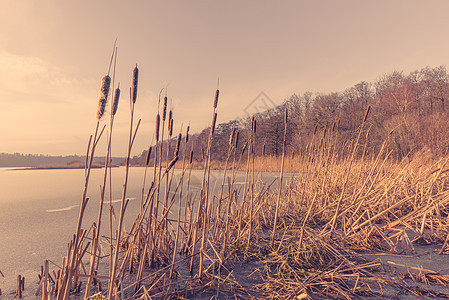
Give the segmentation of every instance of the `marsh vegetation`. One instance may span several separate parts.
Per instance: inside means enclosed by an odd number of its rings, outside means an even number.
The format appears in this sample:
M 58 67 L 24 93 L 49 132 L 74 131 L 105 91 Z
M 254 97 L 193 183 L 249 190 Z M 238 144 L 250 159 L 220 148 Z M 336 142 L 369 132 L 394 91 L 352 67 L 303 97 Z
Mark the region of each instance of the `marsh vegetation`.
M 91 299 L 220 298 L 259 298 L 286 299 L 386 297 L 388 288 L 394 289 L 393 296 L 404 294 L 449 297 L 449 293 L 438 292 L 415 286 L 414 282 L 445 286 L 449 285 L 449 276 L 431 270 L 415 268 L 420 272 L 389 272 L 380 261 L 367 259 L 363 254 L 368 251 L 384 252 L 402 255 L 416 255 L 415 244 L 437 244 L 441 255 L 447 255 L 449 200 L 448 183 L 449 157 L 443 155 L 438 159 L 424 150 L 415 152 L 411 159 L 403 160 L 405 156 L 397 147 L 397 127 L 376 138 L 375 147 L 369 140 L 374 130 L 369 102 L 360 112 L 355 104 L 352 135 L 341 125 L 348 123 L 348 119 L 318 120 L 306 135 L 303 128 L 293 127 L 291 106 L 285 105 L 282 112 L 269 117 L 277 125 L 276 144 L 258 139 L 263 136 L 267 139 L 274 136 L 261 134 L 257 117 L 248 118 L 245 130 L 237 126 L 224 130 L 216 121 L 219 110 L 219 89 L 211 100 L 211 123 L 203 143 L 193 143 L 189 136 L 189 127 L 178 133 L 173 132 L 174 114 L 167 105 L 167 97 L 160 93 L 155 120 L 154 143 L 145 153 L 140 210 L 126 230 L 122 224 L 128 203 L 127 190 L 131 152 L 140 122 L 133 119 L 137 101 L 138 71 L 137 65 L 134 69 L 129 102 L 130 120 L 128 151 L 120 209 L 115 211 L 110 203 L 110 158 L 114 118 L 121 90 L 116 88 L 112 101 L 107 141 L 107 151 L 100 199 L 88 199 L 89 178 L 96 147 L 105 133 L 101 126 L 110 86 L 114 87 L 114 80 L 105 75 L 101 89 L 96 129 L 90 139 L 85 164 L 85 180 L 77 223 L 60 268 L 53 268 L 46 260 L 41 271 L 38 294 L 44 299 L 67 299 L 74 295 Z M 86 225 L 83 220 L 85 210 L 98 208 L 98 221 Z M 224 171 L 218 185 L 211 185 L 211 167 L 219 167 Z M 191 189 L 193 167 L 202 169 L 199 189 Z M 292 152 L 292 129 L 302 131 L 300 148 Z M 261 172 L 277 171 L 272 182 L 261 181 Z M 245 180 L 237 185 L 236 174 L 242 170 Z M 215 138 L 220 127 L 218 135 L 227 135 L 226 140 Z M 402 112 L 406 120 L 411 106 Z M 216 159 L 216 147 L 220 148 L 220 159 Z M 175 168 L 181 175 L 174 180 Z

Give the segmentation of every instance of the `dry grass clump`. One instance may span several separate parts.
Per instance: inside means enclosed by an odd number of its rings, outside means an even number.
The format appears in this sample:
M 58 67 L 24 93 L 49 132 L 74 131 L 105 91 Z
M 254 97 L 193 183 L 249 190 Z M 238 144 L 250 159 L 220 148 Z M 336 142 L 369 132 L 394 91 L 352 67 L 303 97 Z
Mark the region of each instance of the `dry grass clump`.
M 306 157 L 302 159 L 300 175 L 286 185 L 281 203 L 279 217 L 282 221 L 276 229 L 279 233 L 275 244 L 261 252 L 257 259 L 264 261 L 265 282 L 258 287 L 265 291 L 276 290 L 276 297 L 282 298 L 288 295 L 316 295 L 326 298 L 330 297 L 345 298 L 374 295 L 381 296 L 383 285 L 398 285 L 387 276 L 380 276 L 378 271 L 379 263 L 364 263 L 361 255 L 355 255 L 354 251 L 373 250 L 401 254 L 415 254 L 414 243 L 442 244 L 442 253 L 447 250 L 449 194 L 448 189 L 447 162 L 449 158 L 443 158 L 432 165 L 416 167 L 412 164 L 395 163 L 388 160 L 388 152 L 386 151 L 373 160 L 350 158 L 337 159 L 332 156 L 310 159 Z M 263 210 L 261 228 L 271 228 L 272 215 L 266 216 L 270 211 L 270 198 Z M 447 285 L 444 276 L 434 283 Z M 271 214 L 274 210 L 274 200 L 271 198 Z M 401 289 L 408 291 L 408 285 L 401 285 Z
M 127 232 L 123 231 L 123 220 L 127 205 L 127 190 L 130 153 L 141 120 L 134 127 L 133 116 L 136 101 L 138 70 L 134 69 L 130 99 L 131 117 L 127 162 L 117 228 L 112 228 L 113 209 L 109 209 L 109 231 L 100 226 L 105 190 L 111 174 L 105 171 L 97 222 L 84 229 L 83 216 L 88 203 L 87 190 L 92 159 L 102 131 L 97 135 L 98 123 L 86 164 L 86 177 L 77 229 L 61 268 L 42 273 L 42 298 L 68 299 L 69 295 L 83 293 L 87 299 L 133 299 L 215 297 L 265 298 L 282 299 L 380 297 L 387 286 L 406 292 L 417 293 L 409 285 L 386 273 L 379 262 L 367 260 L 361 253 L 367 250 L 401 254 L 414 252 L 414 243 L 442 243 L 441 253 L 447 253 L 449 201 L 447 157 L 420 169 L 410 163 L 395 163 L 389 159 L 389 134 L 377 157 L 364 157 L 363 138 L 366 134 L 365 124 L 370 109 L 365 114 L 357 137 L 338 148 L 338 126 L 333 126 L 327 133 L 315 134 L 306 149 L 299 155 L 286 155 L 284 150 L 282 158 L 256 157 L 254 146 L 256 123 L 253 118 L 251 133 L 246 141 L 239 141 L 239 131 L 235 128 L 230 137 L 221 182 L 217 185 L 211 184 L 211 148 L 216 123 L 219 93 L 218 88 L 213 99 L 211 128 L 201 167 L 202 171 L 199 190 L 192 189 L 192 146 L 188 138 L 188 126 L 184 140 L 179 132 L 175 151 L 163 153 L 164 139 L 172 140 L 174 115 L 170 109 L 167 120 L 167 95 L 156 113 L 155 144 L 147 157 L 139 211 Z M 418 279 L 447 286 L 447 277 L 423 273 Z M 269 181 L 263 179 L 262 167 L 272 164 L 280 174 Z M 109 251 L 101 253 L 99 245 L 101 235 L 105 235 Z M 244 183 L 236 183 L 238 169 L 244 171 Z M 237 150 L 239 143 L 244 143 L 246 152 Z M 242 280 L 239 272 L 252 272 Z M 101 260 L 109 268 L 98 268 Z M 181 175 L 175 179 L 175 165 Z M 111 156 L 110 136 L 107 158 Z M 111 113 L 111 131 L 115 113 Z M 247 284 L 254 275 L 254 282 Z

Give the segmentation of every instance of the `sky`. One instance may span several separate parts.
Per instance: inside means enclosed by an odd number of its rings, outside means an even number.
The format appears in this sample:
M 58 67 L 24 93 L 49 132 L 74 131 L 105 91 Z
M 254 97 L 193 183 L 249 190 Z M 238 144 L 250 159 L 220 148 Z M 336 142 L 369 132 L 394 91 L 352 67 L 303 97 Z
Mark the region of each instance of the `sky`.
M 113 156 L 126 155 L 130 122 L 129 90 L 133 69 L 137 64 L 139 71 L 138 97 L 135 106 L 135 120 L 142 119 L 133 149 L 133 155 L 137 155 L 152 144 L 159 91 L 164 88 L 173 111 L 175 133 L 190 124 L 192 133 L 199 132 L 211 123 L 213 99 L 219 81 L 218 123 L 245 117 L 249 113 L 260 108 L 261 92 L 267 106 L 280 104 L 292 94 L 339 92 L 351 87 L 361 81 L 373 82 L 380 77 L 396 70 L 408 72 L 426 67 L 449 66 L 449 1 L 384 0 L 376 1 L 344 0 L 298 1 L 200 1 L 98 0 L 92 1 L 42 0 L 3 1 L 0 15 L 0 152 L 57 155 L 85 154 L 89 136 L 94 133 L 101 78 L 107 74 L 114 41 L 117 40 L 117 58 L 115 84 L 120 83 L 122 93 L 113 131 Z M 107 139 L 101 138 L 98 151 L 102 151 Z M 109 123 L 107 114 L 101 121 L 101 125 Z

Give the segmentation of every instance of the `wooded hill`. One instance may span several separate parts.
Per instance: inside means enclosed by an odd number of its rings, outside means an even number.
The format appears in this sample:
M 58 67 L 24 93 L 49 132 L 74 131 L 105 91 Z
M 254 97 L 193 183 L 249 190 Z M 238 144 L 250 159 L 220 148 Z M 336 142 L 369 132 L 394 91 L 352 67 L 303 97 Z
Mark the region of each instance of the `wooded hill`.
M 257 130 L 255 138 L 256 155 L 277 156 L 281 155 L 284 129 L 283 111 L 287 108 L 289 117 L 288 122 L 286 152 L 292 156 L 309 151 L 308 146 L 313 138 L 326 142 L 326 132 L 338 130 L 338 144 L 341 150 L 357 137 L 367 106 L 372 107 L 360 142 L 362 146 L 359 150 L 368 156 L 377 153 L 391 131 L 389 142 L 390 157 L 400 160 L 406 157 L 411 158 L 417 153 L 425 152 L 435 157 L 439 157 L 448 154 L 449 143 L 449 75 L 444 65 L 436 68 L 428 67 L 406 74 L 400 70 L 381 76 L 374 82 L 361 82 L 341 92 L 293 94 L 280 105 L 254 116 L 257 122 Z M 233 120 L 216 126 L 212 148 L 212 161 L 224 161 L 226 158 L 230 134 L 234 128 L 238 129 L 240 137 L 239 147 L 240 151 L 244 148 L 251 129 L 251 118 L 240 120 Z M 210 129 L 206 128 L 202 132 L 189 136 L 188 153 L 193 150 L 194 160 L 201 161 Z M 134 156 L 132 164 L 145 164 L 147 149 L 139 156 Z M 176 145 L 176 132 L 170 143 L 170 158 Z M 162 153 L 166 153 L 166 142 Z M 181 143 L 181 154 L 185 143 Z

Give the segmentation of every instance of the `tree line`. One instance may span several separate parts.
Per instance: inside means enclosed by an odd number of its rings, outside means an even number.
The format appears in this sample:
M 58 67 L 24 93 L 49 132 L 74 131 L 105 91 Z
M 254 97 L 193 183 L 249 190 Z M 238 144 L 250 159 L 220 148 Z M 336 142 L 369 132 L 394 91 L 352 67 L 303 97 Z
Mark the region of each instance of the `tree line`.
M 406 74 L 402 71 L 396 71 L 381 76 L 374 82 L 363 81 L 341 92 L 321 93 L 306 92 L 302 94 L 293 94 L 280 105 L 253 116 L 257 123 L 255 142 L 256 155 L 281 156 L 284 130 L 284 110 L 287 109 L 289 117 L 286 138 L 286 152 L 292 156 L 309 151 L 308 146 L 313 139 L 319 140 L 319 136 L 324 137 L 326 132 L 338 131 L 337 147 L 343 147 L 357 137 L 367 106 L 371 106 L 363 136 L 365 146 L 360 149 L 366 155 L 377 153 L 388 136 L 390 157 L 401 160 L 407 157 L 411 158 L 416 152 L 423 151 L 431 152 L 436 158 L 448 154 L 449 140 L 449 75 L 444 65 L 434 68 L 427 67 Z M 229 138 L 233 130 L 239 130 L 239 150 L 243 151 L 251 130 L 251 117 L 239 120 L 233 120 L 217 125 L 212 146 L 212 160 L 221 161 L 226 160 Z M 195 160 L 201 161 L 210 128 L 206 128 L 199 133 L 191 135 L 188 150 L 193 150 Z M 145 160 L 147 152 L 146 150 L 132 160 L 136 164 L 142 164 Z M 176 142 L 171 142 L 172 148 L 169 152 L 174 150 Z

